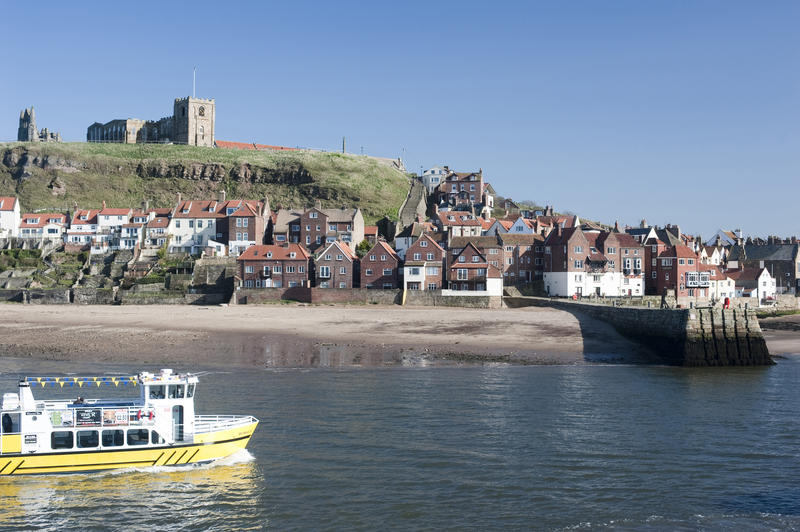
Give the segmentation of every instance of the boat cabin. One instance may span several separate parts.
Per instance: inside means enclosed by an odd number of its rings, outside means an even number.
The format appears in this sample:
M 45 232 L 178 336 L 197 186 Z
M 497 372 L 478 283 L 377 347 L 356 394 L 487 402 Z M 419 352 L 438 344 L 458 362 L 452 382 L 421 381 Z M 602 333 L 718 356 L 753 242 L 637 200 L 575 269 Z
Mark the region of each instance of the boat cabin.
M 19 381 L 18 393 L 3 393 L 0 415 L 0 454 L 73 452 L 156 447 L 194 441 L 195 427 L 194 399 L 198 378 L 190 374 L 175 374 L 171 369 L 162 369 L 159 374 L 143 372 L 134 376 L 48 377 L 27 377 Z M 104 391 L 121 386 L 139 386 L 139 397 L 91 399 L 82 397 L 82 393 L 95 389 Z M 73 400 L 36 400 L 32 391 L 39 388 L 74 388 L 79 395 Z

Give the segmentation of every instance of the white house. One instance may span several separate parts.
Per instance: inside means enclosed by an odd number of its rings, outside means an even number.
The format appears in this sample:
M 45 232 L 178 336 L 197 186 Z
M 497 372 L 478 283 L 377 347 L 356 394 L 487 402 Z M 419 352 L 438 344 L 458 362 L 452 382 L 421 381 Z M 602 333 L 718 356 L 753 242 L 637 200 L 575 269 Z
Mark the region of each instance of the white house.
M 444 177 L 449 173 L 444 167 L 436 166 L 424 171 L 421 177 L 422 181 L 426 188 L 428 194 L 433 194 L 435 190 L 439 185 Z
M 180 201 L 174 210 L 168 226 L 167 233 L 170 237 L 168 248 L 169 253 L 182 252 L 196 254 L 206 247 L 210 240 L 215 240 L 223 235 L 217 233 L 216 221 L 218 217 L 217 211 L 220 201 L 188 201 Z
M 66 215 L 58 213 L 26 213 L 21 216 L 19 237 L 34 240 L 52 240 L 61 241 L 65 232 L 67 222 Z
M 16 197 L 4 197 L 0 196 L 0 238 L 13 237 L 18 237 L 21 219 L 21 210 L 19 202 Z
M 749 297 L 754 299 L 757 304 L 774 301 L 776 296 L 776 282 L 769 272 L 766 268 L 747 268 L 740 270 L 731 270 L 726 273 L 735 281 L 735 292 L 737 297 Z
M 94 239 L 100 232 L 98 221 L 98 214 L 100 211 L 96 209 L 80 209 L 75 211 L 69 227 L 66 231 L 65 241 L 69 244 L 78 245 L 91 245 Z M 93 253 L 100 252 L 99 250 L 92 250 Z

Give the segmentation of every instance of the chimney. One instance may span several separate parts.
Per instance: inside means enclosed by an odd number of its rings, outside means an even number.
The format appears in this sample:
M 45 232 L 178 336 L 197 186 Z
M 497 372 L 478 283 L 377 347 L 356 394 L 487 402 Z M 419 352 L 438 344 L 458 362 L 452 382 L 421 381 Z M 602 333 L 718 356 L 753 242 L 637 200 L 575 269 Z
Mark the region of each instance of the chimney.
M 226 200 L 226 192 L 224 189 L 218 192 L 218 200 L 220 203 L 224 203 Z
M 445 172 L 449 173 L 450 169 L 449 170 L 449 166 L 445 165 L 443 167 Z
M 738 238 L 743 238 L 743 234 L 741 229 L 735 229 L 735 233 Z
M 268 198 L 264 197 L 261 202 L 261 212 L 260 214 L 262 217 L 267 216 L 270 214 L 270 208 Z
M 614 232 L 618 232 L 617 233 L 621 232 L 620 229 L 620 227 L 618 221 L 615 221 L 614 230 Z
M 796 236 L 792 236 L 790 240 L 791 245 L 792 244 L 796 244 L 797 242 L 797 238 Z
M 182 200 L 182 196 L 180 192 L 178 192 L 177 195 L 177 204 L 180 204 Z
M 321 200 L 317 199 L 314 203 L 314 208 L 319 209 L 321 209 Z

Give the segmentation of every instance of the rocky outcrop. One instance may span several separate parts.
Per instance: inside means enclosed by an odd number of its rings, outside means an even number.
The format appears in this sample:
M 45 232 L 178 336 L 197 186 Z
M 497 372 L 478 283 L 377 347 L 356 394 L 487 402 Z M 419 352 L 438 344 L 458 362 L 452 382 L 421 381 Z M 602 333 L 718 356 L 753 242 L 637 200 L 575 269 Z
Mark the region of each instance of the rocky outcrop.
M 73 160 L 64 158 L 57 155 L 44 155 L 32 154 L 24 147 L 17 147 L 4 150 L 2 159 L 3 165 L 9 168 L 13 176 L 19 180 L 31 177 L 33 167 L 48 171 L 59 171 L 65 173 L 73 173 L 86 169 L 86 164 L 80 161 Z

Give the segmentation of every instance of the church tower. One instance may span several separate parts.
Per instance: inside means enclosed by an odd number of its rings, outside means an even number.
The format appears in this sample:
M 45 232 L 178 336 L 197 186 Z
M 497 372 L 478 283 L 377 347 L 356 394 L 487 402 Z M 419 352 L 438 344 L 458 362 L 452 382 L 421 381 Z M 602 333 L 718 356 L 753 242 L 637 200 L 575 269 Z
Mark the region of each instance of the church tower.
M 215 100 L 187 97 L 180 99 L 176 99 L 174 103 L 173 125 L 174 131 L 174 141 L 178 143 L 199 146 L 213 147 L 215 137 L 214 133 L 215 123 Z

